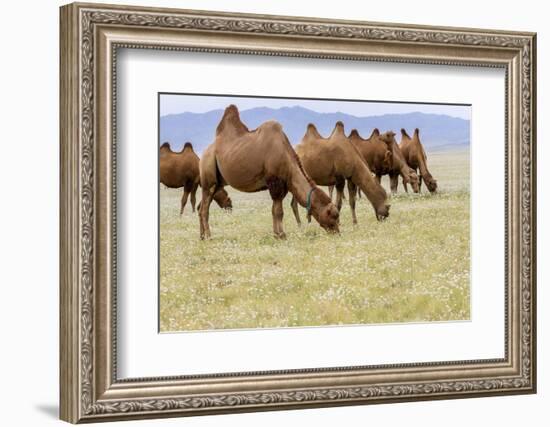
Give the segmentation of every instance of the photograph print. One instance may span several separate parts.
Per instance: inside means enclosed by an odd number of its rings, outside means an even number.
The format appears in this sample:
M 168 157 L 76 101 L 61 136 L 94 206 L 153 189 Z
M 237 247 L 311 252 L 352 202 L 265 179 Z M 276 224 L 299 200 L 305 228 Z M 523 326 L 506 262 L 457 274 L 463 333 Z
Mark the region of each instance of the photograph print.
M 470 137 L 471 105 L 399 102 L 379 100 L 311 99 L 208 94 L 159 93 L 159 328 L 161 333 L 221 330 L 458 321 L 470 321 Z

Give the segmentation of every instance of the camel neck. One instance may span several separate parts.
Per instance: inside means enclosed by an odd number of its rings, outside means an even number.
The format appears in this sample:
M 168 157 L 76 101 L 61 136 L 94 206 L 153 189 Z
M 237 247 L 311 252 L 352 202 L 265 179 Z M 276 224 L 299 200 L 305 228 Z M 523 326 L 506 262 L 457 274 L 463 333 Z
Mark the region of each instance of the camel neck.
M 422 147 L 419 146 L 419 153 L 420 151 L 419 158 L 419 168 L 421 175 L 425 176 L 430 174 L 427 167 L 425 156 L 423 152 Z
M 374 182 L 374 179 L 368 168 L 364 163 L 360 162 L 355 162 L 354 169 L 354 174 L 353 179 L 356 185 L 358 185 L 363 192 L 367 192 L 365 187 L 369 186 L 370 181 Z
M 293 195 L 301 206 L 306 207 L 308 203 L 308 195 L 309 193 L 311 198 L 311 190 L 315 188 L 315 187 L 306 177 L 300 167 L 296 164 L 293 168 L 291 176 L 291 181 L 289 186 L 289 190 Z
M 406 161 L 405 161 L 404 157 L 400 156 L 401 157 L 396 157 L 394 154 L 394 160 L 397 164 L 397 168 L 399 171 L 402 177 L 407 177 L 409 174 L 409 166 L 408 166 Z
M 362 162 L 356 162 L 354 169 L 354 173 L 352 177 L 353 182 L 360 188 L 367 197 L 373 204 L 377 205 L 379 201 L 385 201 L 385 196 L 383 188 L 378 183 L 373 176 L 371 172 L 366 165 Z

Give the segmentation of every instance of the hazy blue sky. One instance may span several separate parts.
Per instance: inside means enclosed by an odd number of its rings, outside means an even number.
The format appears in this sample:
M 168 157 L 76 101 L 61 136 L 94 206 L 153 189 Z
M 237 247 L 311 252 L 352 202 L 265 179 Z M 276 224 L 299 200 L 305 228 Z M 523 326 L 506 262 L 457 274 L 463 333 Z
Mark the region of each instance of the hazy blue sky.
M 396 113 L 400 114 L 414 112 L 418 112 L 448 115 L 454 117 L 470 120 L 470 106 L 456 105 L 420 104 L 356 101 L 334 101 L 290 99 L 264 98 L 184 95 L 161 94 L 160 101 L 160 116 L 188 112 L 201 113 L 217 109 L 223 109 L 228 105 L 234 103 L 241 111 L 257 107 L 268 107 L 276 109 L 283 107 L 301 106 L 317 112 L 341 112 L 361 117 Z

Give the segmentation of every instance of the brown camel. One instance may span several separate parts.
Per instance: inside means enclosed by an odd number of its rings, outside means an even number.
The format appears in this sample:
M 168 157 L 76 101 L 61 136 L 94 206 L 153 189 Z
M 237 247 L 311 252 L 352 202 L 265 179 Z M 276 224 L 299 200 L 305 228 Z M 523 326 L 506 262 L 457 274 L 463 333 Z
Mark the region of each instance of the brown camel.
M 420 179 L 419 184 L 419 190 L 420 192 L 421 182 L 424 181 L 429 191 L 432 193 L 436 192 L 437 188 L 437 181 L 432 176 L 428 169 L 427 162 L 427 156 L 419 137 L 419 129 L 416 127 L 412 139 L 407 133 L 405 129 L 401 129 L 402 138 L 399 146 L 407 163 L 413 170 L 418 171 Z M 403 184 L 406 190 L 407 188 L 407 184 L 404 180 Z
M 211 237 L 208 220 L 209 208 L 214 192 L 227 185 L 244 192 L 253 192 L 269 190 L 272 200 L 273 231 L 276 237 L 284 239 L 283 220 L 283 199 L 289 191 L 315 218 L 324 229 L 331 232 L 339 232 L 339 213 L 326 194 L 309 178 L 283 130 L 280 124 L 274 121 L 265 122 L 255 130 L 251 131 L 241 122 L 238 109 L 235 105 L 230 105 L 226 109 L 216 131 L 215 141 L 205 151 L 200 163 L 200 180 L 202 188 L 201 208 L 199 213 L 201 238 Z
M 296 151 L 302 162 L 306 171 L 316 184 L 328 186 L 334 185 L 337 191 L 336 204 L 339 211 L 342 205 L 343 191 L 346 180 L 348 181 L 349 201 L 352 213 L 353 224 L 357 223 L 355 204 L 356 188 L 359 187 L 365 194 L 373 206 L 377 219 L 382 220 L 389 215 L 389 206 L 386 202 L 387 196 L 385 190 L 374 178 L 367 164 L 358 151 L 345 134 L 343 122 L 338 121 L 329 138 L 323 138 L 313 124 L 309 124 L 302 140 L 296 147 Z M 293 199 L 292 206 L 297 222 L 300 223 L 296 202 Z
M 351 141 L 367 162 L 371 171 L 375 173 L 377 181 L 380 182 L 383 175 L 389 175 L 390 179 L 390 186 L 392 193 L 397 193 L 398 178 L 401 174 L 404 183 L 410 183 L 415 193 L 419 193 L 419 179 L 416 173 L 408 166 L 398 145 L 395 139 L 395 133 L 391 131 L 381 134 L 376 127 L 368 139 L 363 139 L 359 134 L 357 130 L 353 129 L 349 137 Z M 406 186 L 404 190 L 408 190 Z
M 159 166 L 160 172 L 160 182 L 170 188 L 184 188 L 184 192 L 181 201 L 180 216 L 183 212 L 190 194 L 192 211 L 195 212 L 196 194 L 200 179 L 199 172 L 199 158 L 194 151 L 191 142 L 186 142 L 181 152 L 172 152 L 169 142 L 164 142 L 160 148 Z M 226 191 L 222 189 L 214 195 L 214 199 L 219 206 L 223 209 L 232 210 L 232 202 Z

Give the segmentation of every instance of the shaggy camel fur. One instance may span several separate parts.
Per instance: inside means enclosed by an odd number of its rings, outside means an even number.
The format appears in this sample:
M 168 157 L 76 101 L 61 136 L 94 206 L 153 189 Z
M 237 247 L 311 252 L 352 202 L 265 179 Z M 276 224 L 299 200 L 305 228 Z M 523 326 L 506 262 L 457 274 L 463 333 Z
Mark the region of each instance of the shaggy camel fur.
M 418 128 L 416 128 L 412 138 L 407 133 L 405 129 L 401 129 L 402 138 L 399 146 L 409 167 L 416 171 L 419 171 L 420 180 L 419 185 L 419 190 L 420 192 L 421 182 L 424 181 L 429 191 L 432 193 L 436 192 L 437 188 L 437 181 L 432 176 L 428 169 L 427 162 L 427 156 L 423 146 L 420 141 Z M 407 184 L 404 180 L 403 184 L 406 190 L 407 188 Z
M 398 185 L 398 178 L 401 174 L 404 183 L 410 183 L 415 193 L 419 193 L 419 179 L 416 173 L 408 166 L 398 145 L 395 139 L 395 133 L 390 131 L 380 134 L 379 130 L 375 128 L 368 139 L 363 139 L 359 134 L 357 130 L 353 129 L 349 137 L 353 144 L 363 156 L 372 172 L 374 172 L 378 181 L 381 182 L 381 177 L 387 174 L 390 178 L 390 186 L 392 193 L 396 193 Z
M 200 213 L 200 238 L 210 238 L 209 219 L 209 208 L 214 192 L 227 185 L 244 192 L 253 192 L 269 190 L 272 200 L 273 231 L 276 237 L 284 239 L 283 220 L 283 200 L 289 191 L 302 206 L 306 207 L 324 229 L 331 232 L 339 232 L 339 213 L 326 194 L 309 178 L 283 130 L 280 124 L 274 121 L 265 122 L 255 130 L 251 131 L 241 122 L 238 109 L 235 105 L 230 105 L 226 109 L 216 131 L 215 141 L 207 148 L 200 162 L 200 180 L 202 188 L 202 197 Z
M 196 194 L 200 179 L 199 172 L 199 158 L 194 151 L 191 143 L 186 142 L 181 152 L 172 152 L 169 142 L 164 142 L 160 148 L 159 166 L 160 172 L 160 182 L 170 188 L 184 188 L 184 192 L 181 200 L 180 215 L 182 214 L 186 205 L 189 195 L 191 196 L 191 203 L 192 211 L 195 212 Z M 223 209 L 232 210 L 232 201 L 225 190 L 221 190 L 214 195 L 214 199 L 219 206 Z
M 328 186 L 334 185 L 337 191 L 336 204 L 339 211 L 342 205 L 343 191 L 346 180 L 348 181 L 349 201 L 352 213 L 353 224 L 357 223 L 355 208 L 356 187 L 360 188 L 373 206 L 377 219 L 382 220 L 389 215 L 389 206 L 386 202 L 387 196 L 385 191 L 380 184 L 374 178 L 367 164 L 358 151 L 345 135 L 343 122 L 337 122 L 333 131 L 329 138 L 323 138 L 313 124 L 309 124 L 302 140 L 296 147 L 296 151 L 302 162 L 306 171 L 316 184 Z M 301 223 L 294 200 L 292 206 L 297 222 Z

